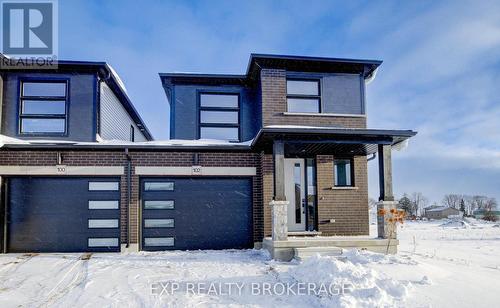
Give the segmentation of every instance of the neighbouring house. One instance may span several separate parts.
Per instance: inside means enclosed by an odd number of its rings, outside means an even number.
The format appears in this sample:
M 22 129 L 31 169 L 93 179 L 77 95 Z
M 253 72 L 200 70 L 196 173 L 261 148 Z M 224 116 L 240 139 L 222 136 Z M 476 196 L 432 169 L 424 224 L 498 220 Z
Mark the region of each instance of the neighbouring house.
M 265 247 L 278 259 L 291 259 L 310 243 L 294 236 L 322 235 L 314 246 L 358 247 L 376 250 L 395 249 L 398 240 L 389 240 L 384 222 L 379 222 L 379 239 L 359 239 L 343 241 L 348 236 L 369 236 L 367 164 L 376 156 L 379 165 L 380 199 L 379 207 L 395 207 L 392 186 L 391 149 L 404 143 L 417 133 L 410 130 L 369 129 L 367 123 L 365 88 L 382 61 L 252 54 L 245 75 L 162 73 L 160 78 L 170 109 L 170 140 L 154 141 L 146 126 L 132 105 L 118 77 L 105 63 L 81 62 L 60 62 L 58 70 L 2 70 L 0 84 L 2 88 L 0 170 L 4 211 L 3 252 L 127 251 L 131 250 L 210 249 Z
M 451 216 L 454 216 L 461 215 L 461 212 L 457 209 L 444 206 L 433 206 L 425 209 L 425 214 L 424 216 L 429 219 L 442 219 L 447 218 Z

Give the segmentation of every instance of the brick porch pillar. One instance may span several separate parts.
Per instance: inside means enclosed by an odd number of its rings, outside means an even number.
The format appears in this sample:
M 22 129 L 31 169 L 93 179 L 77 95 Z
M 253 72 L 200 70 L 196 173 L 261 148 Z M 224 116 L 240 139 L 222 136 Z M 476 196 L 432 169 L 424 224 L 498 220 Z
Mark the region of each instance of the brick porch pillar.
M 284 176 L 285 164 L 284 160 L 285 156 L 284 149 L 284 142 L 281 140 L 276 140 L 273 144 L 274 170 L 274 200 L 269 203 L 272 210 L 272 241 L 282 241 L 287 240 L 288 235 L 287 216 L 287 208 L 289 203 L 286 199 L 285 192 L 285 180 Z

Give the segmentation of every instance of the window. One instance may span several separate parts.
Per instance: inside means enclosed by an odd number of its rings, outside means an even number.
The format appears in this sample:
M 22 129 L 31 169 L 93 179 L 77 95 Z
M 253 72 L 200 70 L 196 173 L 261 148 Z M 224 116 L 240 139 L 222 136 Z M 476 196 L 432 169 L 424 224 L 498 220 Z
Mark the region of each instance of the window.
M 320 85 L 319 80 L 298 80 L 289 79 L 287 82 L 287 111 L 295 113 L 320 113 Z
M 235 141 L 239 141 L 239 94 L 201 93 L 199 98 L 200 100 L 199 121 L 200 131 L 199 135 L 200 139 L 213 139 Z
M 23 81 L 21 85 L 21 89 L 19 115 L 20 133 L 25 134 L 53 135 L 54 134 L 60 135 L 66 133 L 67 121 L 67 81 Z
M 353 175 L 352 160 L 348 159 L 336 159 L 338 160 L 334 160 L 334 166 L 335 186 L 353 186 Z
M 130 127 L 130 141 L 133 142 L 135 141 L 135 130 L 132 124 Z
M 89 191 L 118 191 L 119 189 L 119 183 L 117 182 L 89 182 Z
M 145 182 L 145 187 L 144 187 L 146 191 L 173 191 L 174 189 L 174 183 L 172 182 Z

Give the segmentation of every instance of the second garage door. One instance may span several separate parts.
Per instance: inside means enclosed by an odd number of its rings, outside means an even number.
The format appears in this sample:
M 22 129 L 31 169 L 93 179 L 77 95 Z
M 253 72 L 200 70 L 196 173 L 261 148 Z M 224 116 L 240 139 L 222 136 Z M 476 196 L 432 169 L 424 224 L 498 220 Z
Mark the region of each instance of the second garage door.
M 142 217 L 142 250 L 156 250 L 179 249 L 184 250 L 209 249 L 248 248 L 253 246 L 252 201 L 252 181 L 248 178 L 147 178 L 141 180 Z

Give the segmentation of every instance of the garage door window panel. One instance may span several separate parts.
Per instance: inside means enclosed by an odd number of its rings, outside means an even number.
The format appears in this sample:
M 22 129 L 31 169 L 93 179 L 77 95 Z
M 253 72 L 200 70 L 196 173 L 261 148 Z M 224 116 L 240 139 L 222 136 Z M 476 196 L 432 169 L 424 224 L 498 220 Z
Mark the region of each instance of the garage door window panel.
M 89 219 L 88 222 L 88 228 L 118 228 L 119 224 L 118 219 Z
M 173 191 L 174 189 L 174 182 L 145 182 L 144 187 L 145 190 L 148 191 Z
M 144 222 L 144 227 L 147 228 L 174 228 L 174 219 L 145 219 Z
M 108 209 L 115 210 L 119 209 L 119 201 L 117 200 L 89 200 L 88 203 L 88 209 L 91 210 L 106 210 Z
M 119 183 L 117 182 L 107 182 L 101 181 L 103 182 L 98 181 L 100 182 L 89 182 L 89 186 L 88 187 L 89 191 L 118 191 L 119 189 Z
M 119 243 L 119 242 L 118 238 L 89 238 L 88 241 L 88 247 L 118 247 Z
M 144 202 L 144 209 L 149 210 L 157 210 L 174 209 L 174 200 L 147 200 L 145 201 Z
M 172 237 L 147 237 L 145 238 L 144 239 L 144 244 L 145 246 L 156 247 L 170 247 L 174 246 L 174 238 Z

